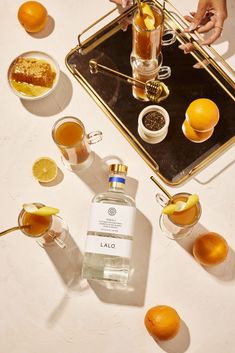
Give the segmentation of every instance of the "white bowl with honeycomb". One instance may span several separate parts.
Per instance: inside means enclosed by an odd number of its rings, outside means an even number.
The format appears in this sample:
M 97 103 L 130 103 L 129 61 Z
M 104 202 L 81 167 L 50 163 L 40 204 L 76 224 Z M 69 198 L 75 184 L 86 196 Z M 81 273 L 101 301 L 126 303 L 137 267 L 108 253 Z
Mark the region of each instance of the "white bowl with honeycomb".
M 30 51 L 22 54 L 13 60 L 9 67 L 8 72 L 8 81 L 11 89 L 19 98 L 29 100 L 34 100 L 43 98 L 47 96 L 54 91 L 57 85 L 59 80 L 60 72 L 59 66 L 55 59 L 49 55 L 43 52 L 37 51 Z

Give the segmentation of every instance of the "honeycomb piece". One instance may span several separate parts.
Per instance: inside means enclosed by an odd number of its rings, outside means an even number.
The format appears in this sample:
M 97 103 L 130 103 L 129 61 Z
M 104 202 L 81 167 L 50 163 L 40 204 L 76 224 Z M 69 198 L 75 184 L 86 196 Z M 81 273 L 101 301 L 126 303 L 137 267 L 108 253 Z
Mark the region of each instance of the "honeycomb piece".
M 51 88 L 53 84 L 56 74 L 53 70 L 50 64 L 46 61 L 33 58 L 26 58 L 20 57 L 16 59 L 16 60 L 12 68 L 11 75 L 11 79 L 12 79 L 18 82 L 22 82 L 39 86 Z

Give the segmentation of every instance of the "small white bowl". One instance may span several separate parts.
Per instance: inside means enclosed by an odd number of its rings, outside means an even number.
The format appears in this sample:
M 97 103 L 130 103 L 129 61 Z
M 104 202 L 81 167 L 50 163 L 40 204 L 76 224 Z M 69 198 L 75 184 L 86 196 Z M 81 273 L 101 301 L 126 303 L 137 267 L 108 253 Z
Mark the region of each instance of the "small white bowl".
M 14 94 L 18 96 L 19 98 L 27 100 L 35 100 L 43 98 L 47 96 L 54 91 L 58 83 L 60 74 L 60 70 L 59 66 L 57 62 L 54 58 L 47 54 L 43 52 L 37 51 L 30 51 L 21 54 L 13 60 L 9 67 L 7 77 L 8 75 L 8 82 L 10 87 Z M 15 62 L 19 57 L 28 58 L 32 58 L 44 60 L 48 62 L 51 66 L 54 71 L 55 71 L 56 75 L 55 80 L 54 78 L 53 86 L 46 91 L 41 94 L 42 95 L 35 96 L 31 96 L 24 94 L 23 94 L 15 89 L 12 85 L 10 80 L 11 72 L 13 66 Z
M 161 142 L 166 136 L 168 132 L 168 129 L 170 121 L 169 115 L 167 111 L 162 107 L 158 105 L 150 105 L 143 109 L 140 113 L 138 119 L 138 132 L 140 136 L 144 141 L 149 143 L 151 144 L 155 144 Z M 165 124 L 164 125 L 161 129 L 157 130 L 150 130 L 145 127 L 143 123 L 143 119 L 146 114 L 154 111 L 158 112 L 162 114 L 165 120 Z

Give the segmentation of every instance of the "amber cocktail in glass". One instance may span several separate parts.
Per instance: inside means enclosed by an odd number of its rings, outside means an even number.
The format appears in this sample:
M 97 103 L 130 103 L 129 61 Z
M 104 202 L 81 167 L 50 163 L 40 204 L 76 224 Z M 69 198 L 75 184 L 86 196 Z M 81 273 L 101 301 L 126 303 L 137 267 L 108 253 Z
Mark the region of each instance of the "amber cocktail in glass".
M 60 119 L 54 124 L 52 131 L 52 136 L 54 141 L 60 150 L 62 154 L 62 159 L 66 167 L 70 170 L 80 170 L 89 167 L 93 161 L 93 156 L 90 145 L 99 142 L 102 138 L 102 134 L 100 131 L 96 131 L 86 134 L 84 124 L 77 118 L 68 116 Z
M 158 57 L 153 61 L 152 61 L 150 65 L 149 62 L 137 61 L 133 61 L 132 66 L 132 77 L 144 83 L 148 81 L 152 81 L 156 79 L 161 80 L 168 78 L 171 74 L 171 70 L 169 66 L 162 66 L 163 58 L 162 53 L 160 53 Z M 145 89 L 134 84 L 132 88 L 132 93 L 135 98 L 144 101 L 148 101 L 149 99 L 146 95 Z
M 148 65 L 151 65 L 154 60 L 159 57 L 161 51 L 161 47 L 173 44 L 176 40 L 176 36 L 174 30 L 170 29 L 164 29 L 164 15 L 161 9 L 159 8 L 151 2 L 146 1 L 141 4 L 142 12 L 138 8 L 134 14 L 132 22 L 132 44 L 131 61 L 131 65 L 136 61 L 141 61 L 148 62 Z
M 175 212 L 172 214 L 161 214 L 159 221 L 160 227 L 163 233 L 172 239 L 179 239 L 184 237 L 190 234 L 194 227 L 198 222 L 200 218 L 201 214 L 201 206 L 199 201 L 191 207 L 187 209 L 183 210 L 179 212 Z M 165 199 L 164 195 L 158 194 L 155 196 L 159 204 L 164 207 L 168 205 L 173 202 L 173 203 L 177 203 L 178 201 L 186 203 L 188 199 L 191 194 L 182 192 L 177 194 L 173 196 L 173 200 L 170 201 Z
M 158 8 L 152 4 L 147 4 L 151 9 L 153 17 L 151 21 L 150 17 L 150 27 L 145 21 L 146 15 L 140 13 L 139 9 L 135 12 L 132 23 L 132 51 L 131 58 L 139 59 L 144 60 L 155 60 L 161 51 L 161 46 L 163 31 L 163 25 L 164 17 L 162 11 Z M 155 23 L 152 25 L 153 21 Z
M 32 238 L 36 238 L 39 245 L 43 247 L 56 244 L 62 248 L 66 246 L 64 242 L 64 239 L 66 235 L 67 230 L 67 226 L 63 219 L 57 215 L 43 216 L 30 213 L 25 211 L 24 207 L 20 213 L 18 217 L 18 225 L 23 228 L 20 229 L 25 235 Z M 33 204 L 39 208 L 45 205 L 38 203 Z

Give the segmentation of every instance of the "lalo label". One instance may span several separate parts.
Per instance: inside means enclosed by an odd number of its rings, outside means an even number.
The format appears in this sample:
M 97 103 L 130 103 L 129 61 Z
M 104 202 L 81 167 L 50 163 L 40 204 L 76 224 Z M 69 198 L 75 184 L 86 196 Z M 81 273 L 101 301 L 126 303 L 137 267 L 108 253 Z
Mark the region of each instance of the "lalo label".
M 88 227 L 88 232 L 93 232 L 122 235 L 127 236 L 133 236 L 134 230 L 135 213 L 136 211 L 135 207 L 119 205 L 112 204 L 106 203 L 92 203 L 91 207 L 90 216 Z
M 125 258 L 129 258 L 131 257 L 132 245 L 132 240 L 116 238 L 109 237 L 97 236 L 87 235 L 86 241 L 85 252 L 88 253 L 102 254 L 105 255 L 117 256 Z

